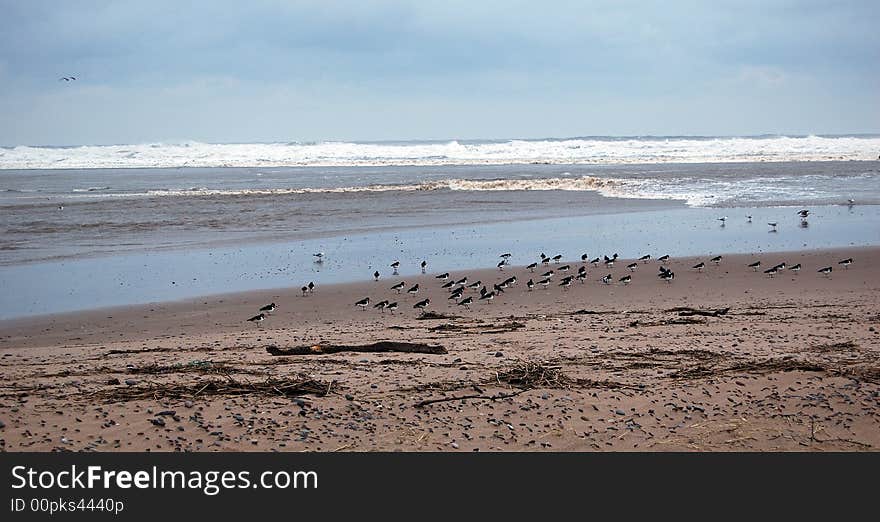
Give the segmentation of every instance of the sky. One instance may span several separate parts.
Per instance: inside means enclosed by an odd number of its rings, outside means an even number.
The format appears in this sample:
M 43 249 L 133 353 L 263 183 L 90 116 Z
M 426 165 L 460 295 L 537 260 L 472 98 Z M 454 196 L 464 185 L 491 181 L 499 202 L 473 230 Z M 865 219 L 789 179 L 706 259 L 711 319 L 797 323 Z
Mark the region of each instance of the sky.
M 0 0 L 0 142 L 3 146 L 109 144 L 195 141 L 215 143 L 342 140 L 489 139 L 622 135 L 880 134 L 880 1 L 860 1 L 627 1 L 367 1 L 86 1 Z M 77 81 L 58 81 L 73 74 Z

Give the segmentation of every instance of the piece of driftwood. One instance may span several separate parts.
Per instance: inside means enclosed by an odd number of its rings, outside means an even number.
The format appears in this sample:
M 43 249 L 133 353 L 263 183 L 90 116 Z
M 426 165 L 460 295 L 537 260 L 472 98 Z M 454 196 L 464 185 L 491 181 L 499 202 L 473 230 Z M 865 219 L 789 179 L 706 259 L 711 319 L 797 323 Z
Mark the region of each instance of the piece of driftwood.
M 493 400 L 499 400 L 513 397 L 527 391 L 527 388 L 509 393 L 502 393 L 491 395 L 478 394 L 447 397 L 435 399 L 429 399 L 420 401 L 414 404 L 414 407 L 420 408 L 430 404 L 453 401 L 474 399 Z
M 390 352 L 436 354 L 448 354 L 447 350 L 443 346 L 418 343 L 387 341 L 376 342 L 376 343 L 360 345 L 317 345 L 283 348 L 273 345 L 266 346 L 266 351 L 273 356 L 306 355 L 312 355 L 329 354 L 343 352 L 357 352 L 361 353 L 382 352 Z
M 730 307 L 711 310 L 702 310 L 689 307 L 678 307 L 667 310 L 669 312 L 678 312 L 679 316 L 685 317 L 697 315 L 701 316 L 716 317 L 724 315 L 730 311 Z
M 420 320 L 451 319 L 457 319 L 461 317 L 459 316 L 431 311 L 425 311 L 415 318 L 416 320 Z

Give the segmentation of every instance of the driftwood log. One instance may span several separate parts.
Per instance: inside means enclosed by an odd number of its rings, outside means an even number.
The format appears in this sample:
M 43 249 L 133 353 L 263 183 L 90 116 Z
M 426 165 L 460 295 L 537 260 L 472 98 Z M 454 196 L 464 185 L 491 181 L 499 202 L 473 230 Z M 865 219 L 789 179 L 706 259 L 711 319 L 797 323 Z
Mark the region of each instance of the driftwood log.
M 376 343 L 360 345 L 317 345 L 282 348 L 274 345 L 267 346 L 265 351 L 274 356 L 303 355 L 311 355 L 330 354 L 342 352 L 358 352 L 362 353 L 379 352 L 395 352 L 433 354 L 437 355 L 449 353 L 443 346 L 420 343 L 382 341 Z
M 687 317 L 690 316 L 701 316 L 716 317 L 724 315 L 728 313 L 730 309 L 729 307 L 711 310 L 701 310 L 688 307 L 677 307 L 668 310 L 668 312 L 678 312 L 679 316 Z

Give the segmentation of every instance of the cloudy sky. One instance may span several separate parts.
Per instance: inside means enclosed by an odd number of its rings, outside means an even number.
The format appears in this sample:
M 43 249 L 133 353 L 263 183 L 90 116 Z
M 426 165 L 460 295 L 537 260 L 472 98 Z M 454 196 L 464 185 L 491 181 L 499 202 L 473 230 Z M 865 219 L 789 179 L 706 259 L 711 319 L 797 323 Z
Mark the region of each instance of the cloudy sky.
M 441 2 L 357 1 L 82 1 L 0 0 L 0 144 L 102 144 L 192 140 L 214 142 L 555 137 L 594 135 L 732 135 L 778 133 L 880 133 L 880 1 L 860 1 L 563 1 L 559 2 L 454 0 Z M 68 74 L 78 77 L 76 82 L 57 81 Z

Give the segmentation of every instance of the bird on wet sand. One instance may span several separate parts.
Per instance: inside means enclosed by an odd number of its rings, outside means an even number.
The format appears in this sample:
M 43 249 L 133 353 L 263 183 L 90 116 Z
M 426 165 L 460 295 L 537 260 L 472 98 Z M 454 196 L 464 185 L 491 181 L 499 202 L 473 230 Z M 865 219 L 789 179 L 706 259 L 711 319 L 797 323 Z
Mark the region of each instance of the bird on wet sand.
M 366 309 L 369 305 L 371 301 L 370 297 L 366 297 L 356 302 L 355 301 L 355 305 L 361 307 L 362 311 Z
M 392 290 L 396 290 L 398 294 L 400 294 L 402 289 L 405 287 L 406 283 L 405 281 L 401 281 L 389 288 Z
M 377 271 L 376 270 L 373 274 L 374 280 L 377 281 L 378 281 L 380 277 L 380 273 Z
M 262 312 L 270 313 L 276 310 L 277 306 L 274 302 L 260 308 L 259 311 Z
M 262 313 L 259 314 L 248 319 L 247 321 L 252 322 L 258 324 L 264 321 L 266 317 L 266 315 Z
M 424 313 L 424 309 L 428 307 L 430 303 L 430 299 L 427 298 L 421 301 L 420 301 L 413 305 L 413 308 L 416 309 L 420 310 Z

